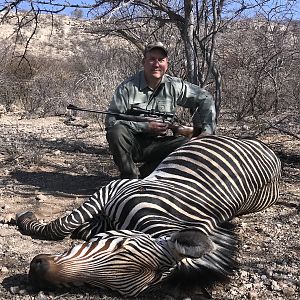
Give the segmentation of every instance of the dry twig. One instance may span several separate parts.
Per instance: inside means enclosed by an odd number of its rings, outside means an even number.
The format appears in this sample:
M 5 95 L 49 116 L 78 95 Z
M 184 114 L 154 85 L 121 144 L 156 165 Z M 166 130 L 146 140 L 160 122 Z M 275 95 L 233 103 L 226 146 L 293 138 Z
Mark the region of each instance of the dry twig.
M 253 137 L 257 137 L 266 131 L 270 129 L 274 129 L 279 131 L 280 132 L 291 136 L 295 138 L 300 140 L 300 136 L 294 133 L 289 130 L 285 129 L 283 129 L 277 126 L 278 125 L 280 124 L 290 116 L 288 115 L 285 116 L 279 120 L 278 120 L 275 122 L 268 121 L 266 120 L 262 120 L 263 122 L 267 124 L 267 126 L 266 126 L 258 132 L 254 133 Z

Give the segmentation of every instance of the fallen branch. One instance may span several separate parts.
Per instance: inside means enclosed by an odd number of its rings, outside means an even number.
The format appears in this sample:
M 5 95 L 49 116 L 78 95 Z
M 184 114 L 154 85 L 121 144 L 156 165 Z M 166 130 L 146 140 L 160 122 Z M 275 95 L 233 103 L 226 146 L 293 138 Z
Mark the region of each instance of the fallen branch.
M 287 134 L 295 138 L 300 140 L 300 136 L 299 136 L 296 134 L 295 134 L 292 132 L 285 129 L 280 128 L 273 125 L 273 126 L 270 127 L 274 129 L 275 129 L 285 134 Z
M 76 123 L 71 120 L 66 120 L 65 119 L 64 124 L 68 126 L 73 126 L 77 127 L 86 128 L 89 126 L 87 123 Z
M 274 129 L 279 131 L 280 132 L 291 136 L 297 139 L 300 139 L 300 136 L 286 129 L 283 129 L 275 125 L 277 125 L 281 123 L 289 117 L 289 115 L 286 115 L 286 116 L 277 121 L 273 123 L 269 121 L 264 120 L 262 121 L 268 124 L 265 128 L 264 128 L 259 131 L 259 132 L 254 134 L 254 137 L 257 137 L 266 131 L 270 129 Z

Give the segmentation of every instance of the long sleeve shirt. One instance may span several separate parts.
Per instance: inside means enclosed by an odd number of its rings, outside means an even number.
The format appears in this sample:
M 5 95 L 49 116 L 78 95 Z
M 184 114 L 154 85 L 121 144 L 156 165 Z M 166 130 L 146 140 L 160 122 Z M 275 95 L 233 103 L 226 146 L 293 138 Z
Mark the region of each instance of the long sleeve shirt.
M 115 113 L 120 113 L 127 114 L 132 105 L 139 108 L 166 113 L 175 113 L 177 105 L 191 109 L 195 112 L 192 118 L 193 126 L 202 129 L 203 133 L 214 134 L 216 125 L 215 120 L 215 104 L 212 95 L 204 89 L 198 86 L 182 80 L 182 79 L 165 74 L 162 79 L 160 85 L 154 90 L 149 87 L 145 81 L 144 72 L 140 71 L 119 85 L 114 94 L 108 110 Z M 118 123 L 128 126 L 136 133 L 146 132 L 148 128 L 148 122 L 138 122 L 119 120 L 114 116 L 107 114 L 106 121 L 106 128 L 109 128 Z

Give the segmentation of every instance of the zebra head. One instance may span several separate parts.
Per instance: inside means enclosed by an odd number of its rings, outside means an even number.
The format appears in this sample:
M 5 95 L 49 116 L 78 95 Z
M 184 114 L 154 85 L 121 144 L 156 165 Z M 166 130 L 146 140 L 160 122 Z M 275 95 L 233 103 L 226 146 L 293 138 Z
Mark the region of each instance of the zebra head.
M 199 258 L 213 250 L 214 245 L 207 235 L 196 229 L 184 229 L 167 236 L 156 238 L 156 239 L 147 234 L 141 232 L 124 230 L 116 231 L 110 231 L 103 233 L 97 235 L 88 242 L 78 245 L 73 246 L 71 249 L 60 255 L 48 255 L 42 254 L 35 257 L 31 262 L 29 274 L 29 280 L 33 286 L 39 289 L 46 289 L 65 286 L 86 284 L 116 291 L 123 295 L 130 296 L 136 296 L 149 287 L 153 288 L 159 283 L 170 276 L 174 270 L 188 258 Z

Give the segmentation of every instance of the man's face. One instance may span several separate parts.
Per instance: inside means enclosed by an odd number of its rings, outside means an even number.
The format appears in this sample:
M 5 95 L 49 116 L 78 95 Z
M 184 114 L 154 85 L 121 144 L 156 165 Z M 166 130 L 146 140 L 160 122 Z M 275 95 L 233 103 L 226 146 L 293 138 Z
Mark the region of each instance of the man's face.
M 143 59 L 143 63 L 144 71 L 146 79 L 150 80 L 157 79 L 161 79 L 166 72 L 168 67 L 168 59 L 165 54 L 162 50 L 158 48 L 155 48 L 149 52 L 147 52 L 145 58 Z

